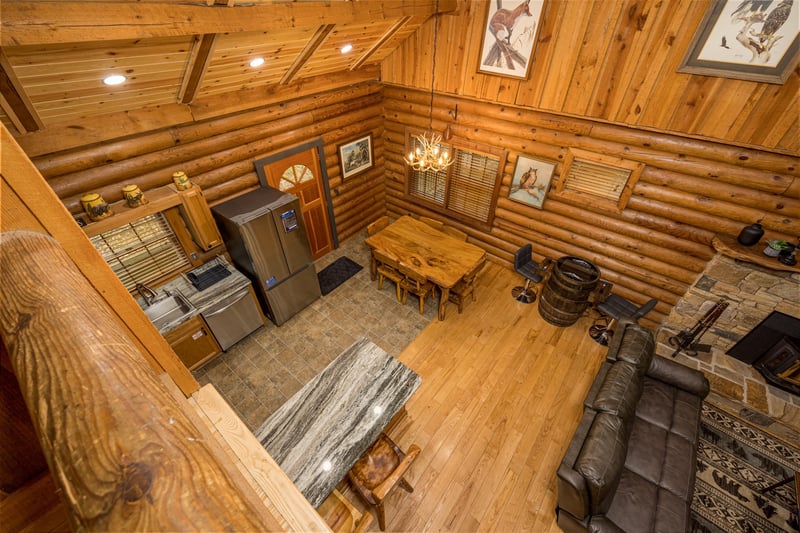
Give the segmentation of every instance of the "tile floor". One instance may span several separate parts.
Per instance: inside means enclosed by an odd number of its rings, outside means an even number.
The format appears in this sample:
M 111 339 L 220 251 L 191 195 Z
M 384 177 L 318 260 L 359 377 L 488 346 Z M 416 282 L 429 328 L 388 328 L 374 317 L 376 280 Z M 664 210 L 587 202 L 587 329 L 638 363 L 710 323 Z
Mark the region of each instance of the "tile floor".
M 363 267 L 358 273 L 327 295 L 321 298 L 279 327 L 270 322 L 268 327 L 262 327 L 198 370 L 193 373 L 200 384 L 212 383 L 233 407 L 251 430 L 257 429 L 265 419 L 339 354 L 362 335 L 396 357 L 436 315 L 438 299 L 426 302 L 424 315 L 419 315 L 417 298 L 410 294 L 405 306 L 396 300 L 394 283 L 386 281 L 381 291 L 377 290 L 377 282 L 370 281 L 369 264 L 369 248 L 363 243 L 367 232 L 362 232 L 341 243 L 340 247 L 317 261 L 315 265 L 317 273 L 338 258 L 345 255 Z

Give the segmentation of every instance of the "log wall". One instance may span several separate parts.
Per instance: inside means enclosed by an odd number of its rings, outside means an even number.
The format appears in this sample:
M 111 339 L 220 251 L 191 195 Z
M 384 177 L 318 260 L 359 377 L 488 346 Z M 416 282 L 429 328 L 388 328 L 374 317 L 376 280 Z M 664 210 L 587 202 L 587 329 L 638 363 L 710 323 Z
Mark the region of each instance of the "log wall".
M 648 318 L 658 324 L 715 255 L 710 242 L 716 232 L 737 235 L 741 228 L 759 219 L 767 230 L 766 238 L 784 238 L 793 242 L 800 233 L 800 161 L 796 157 L 655 133 L 462 98 L 435 95 L 432 126 L 439 132 L 449 126 L 453 141 L 465 141 L 505 149 L 508 154 L 494 220 L 489 231 L 477 230 L 410 202 L 405 198 L 406 170 L 403 160 L 406 126 L 428 127 L 430 94 L 388 85 L 384 91 L 385 136 L 384 141 L 387 181 L 386 200 L 390 216 L 412 213 L 443 219 L 468 232 L 471 240 L 500 260 L 510 262 L 516 248 L 531 241 L 537 259 L 576 255 L 590 260 L 600 268 L 603 278 L 615 284 L 614 291 L 640 304 L 653 296 L 661 301 Z M 552 194 L 570 147 L 644 163 L 645 168 L 624 211 L 616 215 Z M 511 180 L 518 155 L 557 161 L 551 188 L 541 210 L 508 199 Z
M 174 171 L 183 170 L 201 187 L 211 205 L 259 186 L 258 178 L 253 163 L 256 159 L 320 138 L 323 142 L 338 239 L 347 238 L 384 212 L 383 175 L 383 131 L 381 86 L 376 83 L 363 83 L 345 89 L 304 97 L 284 103 L 153 130 L 134 136 L 129 136 L 34 157 L 33 162 L 71 213 L 81 213 L 80 197 L 88 192 L 100 192 L 109 203 L 121 199 L 124 184 L 137 183 L 146 195 L 148 190 L 168 184 Z M 337 145 L 367 133 L 373 133 L 374 168 L 343 182 L 339 165 Z
M 430 90 L 432 50 L 437 49 L 435 91 L 562 114 L 758 147 L 795 155 L 800 152 L 800 66 L 796 65 L 783 85 L 681 73 L 677 71 L 711 0 L 546 0 L 530 75 L 525 80 L 479 73 L 480 48 L 491 2 L 484 0 L 460 0 L 457 12 L 440 15 L 436 47 L 433 21 L 429 21 L 382 63 L 382 82 Z M 503 6 L 518 4 L 507 0 Z

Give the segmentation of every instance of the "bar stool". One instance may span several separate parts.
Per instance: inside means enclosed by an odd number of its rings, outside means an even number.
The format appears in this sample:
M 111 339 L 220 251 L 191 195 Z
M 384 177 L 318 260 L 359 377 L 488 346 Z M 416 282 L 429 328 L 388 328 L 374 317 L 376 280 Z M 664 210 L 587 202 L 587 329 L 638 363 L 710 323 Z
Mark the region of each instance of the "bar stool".
M 627 318 L 637 321 L 653 309 L 658 302 L 655 298 L 651 299 L 641 306 L 638 306 L 625 298 L 616 294 L 611 294 L 606 300 L 598 305 L 597 310 L 602 314 L 589 329 L 589 334 L 592 339 L 602 345 L 607 345 L 613 333 L 613 328 L 616 322 L 623 318 Z M 605 323 L 603 325 L 599 324 L 601 320 Z
M 537 294 L 535 289 L 530 287 L 531 282 L 539 283 L 543 280 L 539 272 L 539 264 L 532 259 L 532 246 L 530 243 L 521 247 L 514 255 L 514 270 L 525 278 L 526 282 L 524 286 L 517 286 L 512 289 L 512 296 L 518 301 L 524 303 L 529 304 L 535 301 Z

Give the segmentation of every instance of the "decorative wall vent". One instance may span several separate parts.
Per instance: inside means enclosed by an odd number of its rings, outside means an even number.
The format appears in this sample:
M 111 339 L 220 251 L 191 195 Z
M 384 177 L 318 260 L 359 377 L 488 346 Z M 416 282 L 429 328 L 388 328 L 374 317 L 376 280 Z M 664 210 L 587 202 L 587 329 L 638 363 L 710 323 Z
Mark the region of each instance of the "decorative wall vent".
M 641 173 L 644 168 L 644 164 L 624 159 L 571 148 L 565 160 L 563 176 L 556 185 L 555 193 L 563 197 L 604 210 L 619 212 L 623 210 Z

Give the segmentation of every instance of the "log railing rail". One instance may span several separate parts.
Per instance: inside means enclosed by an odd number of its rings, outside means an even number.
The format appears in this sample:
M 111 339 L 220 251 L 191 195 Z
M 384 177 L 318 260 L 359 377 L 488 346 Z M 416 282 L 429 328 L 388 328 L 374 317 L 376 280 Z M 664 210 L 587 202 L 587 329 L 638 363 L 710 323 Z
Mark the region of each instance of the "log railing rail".
M 209 445 L 124 332 L 106 304 L 54 238 L 42 233 L 19 230 L 3 232 L 0 241 L 0 271 L 4 272 L 0 290 L 0 332 L 54 481 L 68 510 L 73 529 L 100 531 L 148 530 L 235 531 L 281 530 L 277 521 L 260 506 L 258 500 L 227 470 Z

